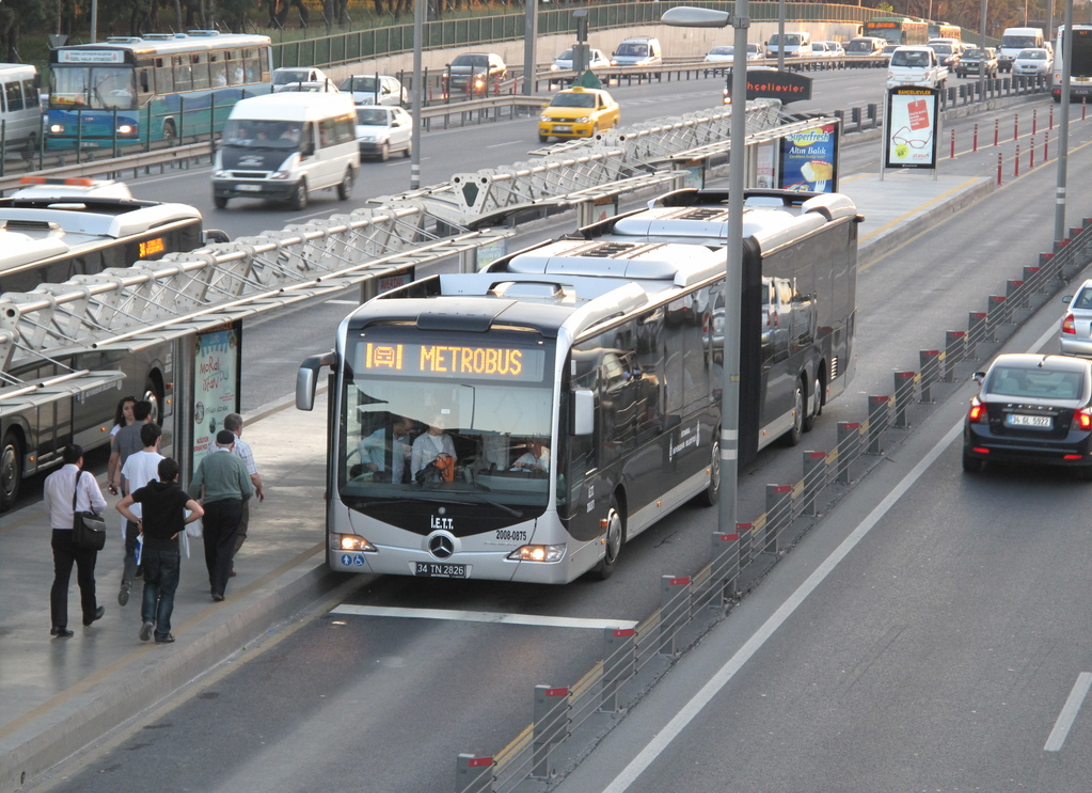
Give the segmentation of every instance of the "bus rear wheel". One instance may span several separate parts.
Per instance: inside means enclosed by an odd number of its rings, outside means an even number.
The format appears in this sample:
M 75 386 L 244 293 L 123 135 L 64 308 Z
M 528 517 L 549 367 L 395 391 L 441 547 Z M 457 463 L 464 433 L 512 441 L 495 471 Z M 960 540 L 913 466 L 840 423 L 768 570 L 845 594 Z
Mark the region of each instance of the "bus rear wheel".
M 13 508 L 18 498 L 22 477 L 22 451 L 20 442 L 15 432 L 10 430 L 4 435 L 3 443 L 0 447 L 0 512 L 6 511 Z
M 719 440 L 714 440 L 711 451 L 711 457 L 709 466 L 710 474 L 710 480 L 705 490 L 694 499 L 699 505 L 709 507 L 716 506 L 719 500 L 720 480 L 720 453 Z
M 601 580 L 609 579 L 614 572 L 625 538 L 625 532 L 624 521 L 619 510 L 616 496 L 612 496 L 606 523 L 605 550 L 604 556 L 594 570 L 595 576 Z
M 164 124 L 163 128 L 162 139 L 170 146 L 174 145 L 177 134 L 174 122 L 171 120 L 167 120 Z
M 791 428 L 787 431 L 783 437 L 784 444 L 790 447 L 797 446 L 802 440 L 805 413 L 807 409 L 805 398 L 803 378 L 797 380 L 794 391 L 794 404 Z

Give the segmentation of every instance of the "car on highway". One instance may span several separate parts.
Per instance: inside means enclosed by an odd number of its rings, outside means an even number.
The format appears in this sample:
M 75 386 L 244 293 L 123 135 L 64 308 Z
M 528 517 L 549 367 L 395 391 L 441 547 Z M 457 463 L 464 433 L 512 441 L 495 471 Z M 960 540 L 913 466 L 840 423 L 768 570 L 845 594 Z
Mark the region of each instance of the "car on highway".
M 1019 52 L 1013 61 L 1011 70 L 1013 75 L 1034 76 L 1049 75 L 1052 68 L 1052 58 L 1048 50 L 1044 48 L 1027 48 Z
M 568 48 L 558 55 L 550 67 L 551 72 L 564 71 L 569 71 L 573 69 L 573 52 L 572 48 Z M 610 66 L 610 60 L 602 50 L 597 48 L 590 48 L 587 67 L 594 70 L 605 68 Z
M 881 52 L 881 54 L 889 59 L 896 49 L 897 49 L 902 45 L 888 43 L 884 46 Z
M 386 162 L 392 152 L 402 152 L 404 157 L 410 157 L 412 153 L 412 142 L 413 120 L 412 115 L 401 107 L 386 105 L 356 105 L 356 134 L 361 158 L 375 158 Z
M 990 78 L 998 77 L 998 62 L 995 48 L 988 47 L 984 48 L 971 47 L 962 54 L 953 71 L 959 77 L 973 77 L 984 76 Z
M 618 124 L 620 115 L 619 105 L 606 90 L 578 86 L 556 93 L 551 101 L 542 111 L 538 125 L 538 142 L 545 143 L 551 137 L 571 138 L 592 137 L 599 132 L 610 128 Z
M 277 93 L 292 92 L 325 93 L 340 93 L 336 84 L 329 80 L 322 81 L 307 81 L 291 82 L 280 85 L 277 89 Z
M 904 86 L 912 86 L 934 88 L 944 88 L 948 74 L 948 69 L 940 64 L 937 55 L 929 46 L 900 46 L 892 54 L 888 65 L 887 88 L 894 88 Z
M 873 58 L 882 54 L 886 43 L 884 39 L 878 37 L 862 36 L 851 38 L 844 48 L 846 57 L 853 58 Z
M 354 104 L 409 106 L 409 100 L 408 91 L 398 79 L 391 75 L 354 75 L 347 78 L 338 86 L 341 92 L 352 93 Z
M 1062 321 L 1059 341 L 1061 354 L 1092 357 L 1092 279 L 1084 281 L 1073 295 L 1066 295 L 1062 299 L 1068 306 Z
M 321 83 L 330 80 L 320 67 L 281 67 L 273 70 L 271 74 L 271 81 L 274 93 L 282 91 L 290 84 L 297 83 L 317 82 Z
M 824 41 L 822 42 L 814 42 L 813 45 L 814 54 L 818 56 L 829 57 L 845 57 L 845 50 L 842 44 L 836 41 Z M 817 46 L 819 44 L 824 45 L 822 53 Z
M 1073 356 L 1015 353 L 998 355 L 988 369 L 973 374 L 980 390 L 972 399 L 964 421 L 962 464 L 965 472 L 981 472 L 987 463 L 1008 462 L 1076 468 L 1083 479 L 1092 480 L 1092 360 Z
M 962 48 L 955 44 L 945 41 L 944 42 L 932 43 L 925 45 L 932 49 L 936 54 L 940 64 L 950 71 L 956 69 L 961 56 Z
M 724 62 L 731 63 L 734 59 L 734 45 L 717 45 L 708 52 L 705 58 L 705 62 Z M 761 47 L 756 43 L 749 43 L 747 46 L 745 59 L 749 61 L 762 59 L 763 55 Z
M 457 55 L 444 71 L 441 78 L 445 94 L 452 96 L 483 94 L 496 89 L 507 76 L 507 67 L 500 55 L 490 52 L 469 52 Z
M 662 63 L 662 48 L 658 38 L 649 36 L 632 36 L 623 40 L 612 54 L 611 61 L 612 66 L 622 66 L 645 67 L 658 65 Z

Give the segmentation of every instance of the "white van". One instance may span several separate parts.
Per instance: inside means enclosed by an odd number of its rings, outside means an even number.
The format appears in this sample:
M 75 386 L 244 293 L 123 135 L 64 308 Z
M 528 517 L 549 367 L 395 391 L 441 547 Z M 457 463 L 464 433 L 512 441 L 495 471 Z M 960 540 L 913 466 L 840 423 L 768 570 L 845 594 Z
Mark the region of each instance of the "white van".
M 6 146 L 25 143 L 31 150 L 36 149 L 43 122 L 38 85 L 38 75 L 35 65 L 4 63 L 0 65 L 0 118 L 3 122 L 3 136 Z
M 1017 54 L 1022 50 L 1030 48 L 1042 48 L 1046 46 L 1042 29 L 1027 27 L 1013 27 L 1004 29 L 1000 44 L 997 49 L 998 69 L 1002 72 L 1011 72 L 1013 63 Z
M 812 39 L 809 32 L 804 31 L 784 32 L 784 57 L 813 57 Z M 781 45 L 779 34 L 774 33 L 766 44 L 766 58 L 777 58 Z
M 348 200 L 360 161 L 355 125 L 355 109 L 350 93 L 329 93 L 285 92 L 242 99 L 233 108 L 224 129 L 212 171 L 213 196 L 216 208 L 225 208 L 230 198 L 258 198 L 289 201 L 293 209 L 299 211 L 307 205 L 309 194 L 319 190 L 336 187 L 340 200 Z

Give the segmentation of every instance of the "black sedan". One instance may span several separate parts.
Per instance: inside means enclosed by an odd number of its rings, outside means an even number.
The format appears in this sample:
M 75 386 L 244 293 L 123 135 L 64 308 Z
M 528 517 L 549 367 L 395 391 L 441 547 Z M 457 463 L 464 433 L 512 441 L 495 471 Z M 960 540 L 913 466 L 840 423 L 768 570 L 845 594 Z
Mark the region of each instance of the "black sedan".
M 972 401 L 964 424 L 963 469 L 969 472 L 980 472 L 988 460 L 1076 467 L 1084 479 L 1092 480 L 1092 361 L 1068 356 L 1024 354 L 1004 354 L 997 357 L 988 370 L 974 375 L 981 388 Z

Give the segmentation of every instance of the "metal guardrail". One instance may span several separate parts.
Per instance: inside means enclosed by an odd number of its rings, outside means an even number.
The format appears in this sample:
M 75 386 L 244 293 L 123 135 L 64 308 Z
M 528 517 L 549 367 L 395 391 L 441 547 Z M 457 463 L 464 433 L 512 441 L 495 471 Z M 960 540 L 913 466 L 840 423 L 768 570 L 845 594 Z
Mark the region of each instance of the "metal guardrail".
M 461 753 L 456 758 L 455 793 L 511 793 L 557 783 L 561 753 L 568 761 L 583 750 L 570 746 L 577 739 L 593 745 L 629 710 L 684 651 L 726 617 L 732 606 L 818 522 L 820 493 L 835 499 L 882 459 L 893 432 L 911 428 L 911 411 L 935 403 L 933 390 L 943 384 L 957 384 L 956 366 L 988 358 L 1019 324 L 1092 261 L 1092 219 L 1085 219 L 1081 228 L 1071 229 L 1072 237 L 1023 271 L 1022 279 L 1006 281 L 1005 294 L 988 296 L 986 310 L 970 312 L 966 331 L 947 331 L 943 348 L 919 351 L 919 371 L 895 371 L 891 393 L 867 396 L 867 420 L 839 423 L 836 444 L 830 451 L 804 451 L 800 481 L 766 486 L 766 509 L 751 522 L 710 534 L 710 561 L 691 575 L 664 575 L 657 581 L 661 605 L 635 628 L 604 628 L 601 660 L 571 686 L 535 685 L 532 724 L 496 756 Z

